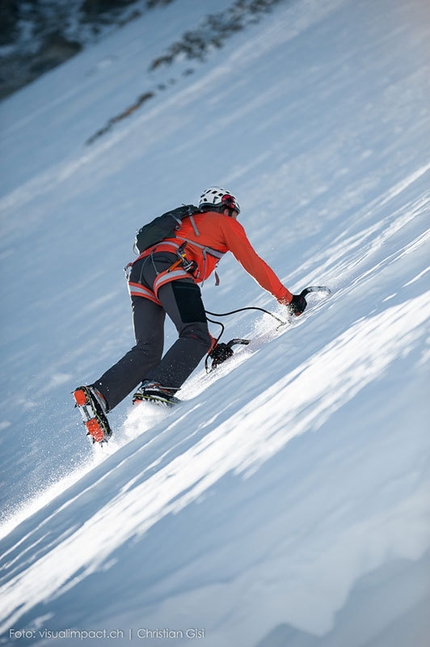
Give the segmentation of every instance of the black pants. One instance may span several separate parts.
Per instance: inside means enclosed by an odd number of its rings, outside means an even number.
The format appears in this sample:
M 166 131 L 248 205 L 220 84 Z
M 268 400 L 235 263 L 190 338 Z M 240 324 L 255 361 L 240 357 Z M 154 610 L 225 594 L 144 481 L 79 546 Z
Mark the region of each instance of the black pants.
M 132 296 L 132 305 L 133 321 L 136 345 L 98 380 L 93 384 L 107 400 L 109 410 L 111 410 L 139 385 L 145 379 L 150 379 L 172 389 L 172 393 L 179 389 L 211 347 L 212 340 L 209 332 L 200 289 L 191 277 L 173 281 L 162 286 L 157 295 L 161 306 L 144 297 Z M 152 289 L 155 278 L 172 264 L 177 258 L 175 254 L 157 253 L 134 264 L 130 277 L 131 281 Z M 178 339 L 163 357 L 164 337 L 164 326 L 166 313 L 173 322 L 178 332 Z

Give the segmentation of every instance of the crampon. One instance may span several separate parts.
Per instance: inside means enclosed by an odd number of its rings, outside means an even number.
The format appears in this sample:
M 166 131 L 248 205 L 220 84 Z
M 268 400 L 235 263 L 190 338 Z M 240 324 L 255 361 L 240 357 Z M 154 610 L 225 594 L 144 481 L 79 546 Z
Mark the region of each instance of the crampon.
M 102 405 L 97 396 L 95 390 L 87 386 L 80 386 L 73 393 L 74 400 L 80 412 L 87 431 L 87 435 L 92 439 L 93 443 L 103 443 L 108 441 L 112 434 L 109 424 Z

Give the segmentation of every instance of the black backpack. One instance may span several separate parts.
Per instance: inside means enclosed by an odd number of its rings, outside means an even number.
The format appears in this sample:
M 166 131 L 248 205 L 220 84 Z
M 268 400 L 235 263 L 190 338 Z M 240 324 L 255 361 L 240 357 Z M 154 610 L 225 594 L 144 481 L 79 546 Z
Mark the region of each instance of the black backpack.
M 175 233 L 181 228 L 183 219 L 191 216 L 197 213 L 201 213 L 200 209 L 193 205 L 183 205 L 175 209 L 169 211 L 157 217 L 149 223 L 140 228 L 136 233 L 134 248 L 137 253 L 141 253 L 150 247 L 158 243 L 167 238 L 171 238 L 175 237 Z

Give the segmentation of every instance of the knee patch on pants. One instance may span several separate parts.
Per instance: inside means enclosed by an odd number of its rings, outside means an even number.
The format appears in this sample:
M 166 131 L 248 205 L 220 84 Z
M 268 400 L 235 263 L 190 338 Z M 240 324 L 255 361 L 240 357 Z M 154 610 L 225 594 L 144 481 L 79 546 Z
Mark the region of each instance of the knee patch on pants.
M 201 296 L 200 288 L 194 282 L 188 281 L 179 281 L 172 281 L 172 288 L 180 316 L 184 323 L 207 323 L 204 307 Z

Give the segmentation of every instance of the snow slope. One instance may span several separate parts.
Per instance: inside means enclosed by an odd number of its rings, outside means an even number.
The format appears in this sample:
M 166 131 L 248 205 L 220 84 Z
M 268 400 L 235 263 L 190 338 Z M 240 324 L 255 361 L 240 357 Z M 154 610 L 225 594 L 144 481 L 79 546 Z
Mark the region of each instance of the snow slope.
M 74 645 L 91 638 L 102 644 L 203 645 L 207 647 L 402 647 L 427 645 L 430 632 L 427 609 L 430 599 L 429 343 L 430 63 L 430 17 L 425 0 L 305 0 L 281 3 L 261 22 L 238 34 L 190 75 L 183 75 L 184 63 L 148 74 L 147 64 L 195 21 L 230 2 L 181 0 L 132 24 L 0 104 L 2 143 L 1 205 L 2 215 L 2 491 L 1 644 Z M 314 309 L 282 329 L 269 316 L 244 313 L 228 320 L 226 336 L 252 338 L 216 376 L 199 369 L 182 391 L 183 406 L 168 413 L 121 404 L 111 417 L 116 436 L 105 450 L 87 445 L 69 394 L 76 384 L 94 380 L 132 344 L 128 298 L 121 267 L 130 259 L 133 233 L 145 220 L 181 202 L 194 201 L 203 187 L 217 182 L 235 192 L 243 208 L 241 218 L 257 250 L 294 292 L 311 283 L 328 284 L 334 292 L 327 301 L 309 297 Z M 202 288 L 207 309 L 219 312 L 253 304 L 286 315 L 230 257 L 220 264 L 221 286 L 209 282 Z M 161 85 L 167 88 L 89 147 L 85 141 L 145 90 Z M 168 344 L 176 337 L 169 325 Z

